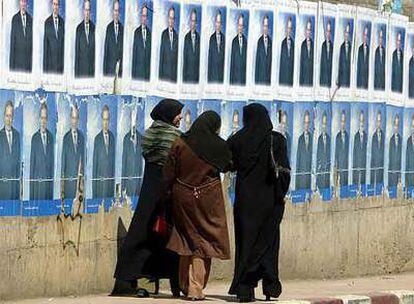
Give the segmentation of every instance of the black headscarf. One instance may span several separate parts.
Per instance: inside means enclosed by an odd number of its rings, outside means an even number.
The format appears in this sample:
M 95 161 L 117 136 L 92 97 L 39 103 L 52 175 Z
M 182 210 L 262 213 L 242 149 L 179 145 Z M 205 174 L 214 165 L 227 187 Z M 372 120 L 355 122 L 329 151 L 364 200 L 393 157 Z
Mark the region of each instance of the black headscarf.
M 173 125 L 174 118 L 181 113 L 182 109 L 185 106 L 177 100 L 173 99 L 163 99 L 155 106 L 150 115 L 153 120 L 156 121 L 162 121 L 168 124 Z
M 261 152 L 265 147 L 265 141 L 272 132 L 273 126 L 267 110 L 264 106 L 256 103 L 243 107 L 243 116 L 244 126 L 242 129 L 229 139 L 230 145 L 237 148 L 237 162 L 240 167 L 247 170 L 255 165 Z
M 182 138 L 199 157 L 222 172 L 225 172 L 229 168 L 231 160 L 231 152 L 226 142 L 217 134 L 217 130 L 219 130 L 221 125 L 221 120 L 219 115 L 213 111 L 207 111 L 203 113 L 196 119 L 187 133 L 183 134 Z

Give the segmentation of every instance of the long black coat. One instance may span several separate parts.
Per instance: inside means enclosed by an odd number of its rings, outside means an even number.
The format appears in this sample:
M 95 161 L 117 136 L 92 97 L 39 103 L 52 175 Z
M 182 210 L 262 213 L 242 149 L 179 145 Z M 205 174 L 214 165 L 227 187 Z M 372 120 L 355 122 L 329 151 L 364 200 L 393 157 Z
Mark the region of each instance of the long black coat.
M 264 40 L 263 34 L 259 39 L 257 43 L 256 63 L 255 66 L 255 84 L 262 84 L 269 85 L 271 81 L 272 56 L 272 41 L 269 35 L 266 41 L 268 41 L 267 45 L 267 49 L 265 49 Z
M 295 184 L 297 190 L 304 189 L 311 189 L 311 171 L 312 165 L 313 137 L 313 133 L 309 132 L 308 146 L 306 146 L 305 135 L 303 134 L 299 137 L 298 142 L 296 168 L 296 186 Z
M 282 41 L 281 50 L 280 60 L 279 79 L 279 84 L 282 85 L 291 86 L 293 85 L 294 63 L 294 58 L 295 54 L 294 49 L 295 49 L 294 44 L 294 39 L 291 38 L 290 41 L 291 41 L 290 52 L 288 50 L 287 38 L 286 38 Z
M 12 128 L 12 137 L 11 152 L 10 150 L 5 128 L 0 129 L 0 196 L 0 200 L 18 200 L 20 197 L 20 174 L 21 158 L 20 139 L 20 135 L 18 131 L 14 128 Z M 6 181 L 1 179 L 7 178 L 12 180 Z
M 230 84 L 242 85 L 246 85 L 246 71 L 247 49 L 247 40 L 243 34 L 242 37 L 243 44 L 240 52 L 239 38 L 237 34 L 232 42 L 231 56 L 230 69 Z
M 200 36 L 196 31 L 195 36 L 194 50 L 192 45 L 191 30 L 185 36 L 184 44 L 183 59 L 184 63 L 183 64 L 183 81 L 189 83 L 198 83 L 199 79 L 200 55 Z
M 316 170 L 317 176 L 317 185 L 318 189 L 324 189 L 329 188 L 330 184 L 331 157 L 331 138 L 327 133 L 325 136 L 325 144 L 323 138 L 323 134 L 321 134 L 318 139 L 317 154 Z
M 389 144 L 389 155 L 388 178 L 388 186 L 390 187 L 397 186 L 398 183 L 401 177 L 401 173 L 402 143 L 402 139 L 399 133 L 398 135 L 397 133 L 398 139 L 396 144 L 396 135 L 394 134 L 391 138 Z
M 384 90 L 385 88 L 385 72 L 386 56 L 386 52 L 385 48 L 382 47 L 382 52 L 380 51 L 380 47 L 377 47 L 375 54 L 375 65 L 374 84 L 374 88 L 377 90 Z
M 372 138 L 371 157 L 371 175 L 370 184 L 379 184 L 383 183 L 384 175 L 384 154 L 385 140 L 384 133 L 381 129 L 380 134 L 380 139 L 378 135 L 378 131 L 375 132 Z
M 220 49 L 218 48 L 216 32 L 214 32 L 210 37 L 209 45 L 208 62 L 208 82 L 213 83 L 222 83 L 224 78 L 224 69 L 225 47 L 225 35 L 220 32 Z
M 365 132 L 361 133 L 363 134 L 362 143 L 361 140 L 361 134 L 359 130 L 354 136 L 353 159 L 353 179 L 352 183 L 357 185 L 361 184 L 362 185 L 366 184 L 366 176 L 367 154 L 367 136 Z
M 300 85 L 305 86 L 313 86 L 313 78 L 314 58 L 314 44 L 312 40 L 310 42 L 310 51 L 308 55 L 307 43 L 306 38 L 302 43 L 301 47 L 300 68 L 300 79 L 299 81 Z
M 410 187 L 414 186 L 414 139 L 412 134 L 408 139 L 407 141 L 406 156 L 406 168 L 405 181 L 405 185 L 406 187 Z
M 91 20 L 89 23 L 89 35 L 88 41 L 86 37 L 85 27 L 85 23 L 83 20 L 77 27 L 76 31 L 75 50 L 75 77 L 94 77 L 95 73 L 95 26 Z
M 26 11 L 26 29 L 24 32 L 23 25 L 21 16 L 20 11 L 14 15 L 12 19 L 10 38 L 10 49 L 9 66 L 10 70 L 15 71 L 32 72 L 33 40 L 33 29 L 32 16 Z
M 46 149 L 44 149 L 40 131 L 37 131 L 33 136 L 31 142 L 30 167 L 30 200 L 53 200 L 53 188 L 54 166 L 54 139 L 50 131 L 46 129 Z
M 348 174 L 349 162 L 348 164 L 349 156 L 349 136 L 347 132 L 345 130 L 345 139 L 343 142 L 341 132 L 342 131 L 338 132 L 338 133 L 336 137 L 335 146 L 335 165 L 338 170 L 338 172 L 340 179 L 340 186 L 344 186 L 348 185 Z M 336 180 L 335 183 L 336 185 Z
M 171 47 L 169 35 L 169 30 L 168 28 L 163 31 L 161 39 L 160 57 L 159 68 L 159 79 L 174 82 L 178 81 L 177 80 L 177 72 L 178 50 L 178 36 L 175 30 L 173 30 L 173 42 Z
M 141 152 L 141 146 L 142 136 L 135 130 L 136 144 L 131 138 L 131 130 L 125 136 L 123 140 L 122 170 L 122 190 L 126 192 L 129 197 L 137 196 L 139 193 L 141 182 L 140 178 L 142 173 L 143 163 Z
M 133 51 L 132 72 L 132 78 L 140 80 L 150 80 L 151 53 L 151 33 L 148 27 L 146 27 L 146 35 L 145 44 L 142 32 L 142 26 L 139 26 L 134 33 Z
M 104 50 L 104 55 L 103 72 L 105 76 L 114 76 L 116 71 L 116 65 L 118 61 L 120 61 L 119 70 L 119 76 L 122 76 L 122 68 L 123 46 L 123 40 L 124 28 L 121 22 L 118 23 L 118 36 L 116 39 L 114 20 L 108 24 L 106 31 Z
M 233 154 L 234 168 L 237 172 L 236 189 L 234 208 L 234 215 L 236 252 L 234 277 L 229 294 L 242 294 L 244 285 L 255 286 L 259 280 L 264 279 L 264 290 L 273 293 L 273 285 L 279 281 L 278 270 L 278 260 L 280 240 L 280 224 L 282 220 L 284 211 L 284 204 L 283 200 L 286 193 L 279 192 L 275 189 L 289 189 L 289 181 L 283 185 L 277 185 L 274 180 L 274 173 L 270 158 L 270 136 L 260 153 L 257 163 L 250 169 L 245 169 L 239 160 L 240 147 L 229 138 L 229 144 Z M 291 169 L 287 155 L 286 141 L 283 135 L 273 132 L 274 140 L 274 153 L 276 162 L 282 167 Z
M 44 25 L 44 39 L 43 46 L 44 44 L 43 55 L 43 71 L 46 73 L 51 73 L 62 74 L 64 70 L 64 51 L 65 29 L 65 23 L 62 17 L 58 16 L 58 30 L 56 34 L 52 13 L 52 15 L 47 18 Z
M 338 78 L 338 82 L 339 86 L 345 87 L 349 87 L 350 85 L 350 81 L 351 61 L 351 44 L 352 43 L 348 42 L 349 46 L 348 47 L 348 52 L 346 52 L 345 41 L 341 46 L 340 50 L 339 65 Z
M 108 152 L 105 148 L 103 130 L 96 135 L 94 142 L 93 159 L 93 198 L 108 198 L 114 196 L 114 189 L 115 181 L 114 183 L 115 165 L 115 139 L 113 133 L 108 130 L 109 136 Z M 104 180 L 97 180 L 100 178 L 107 178 Z
M 414 98 L 414 56 L 410 59 L 409 66 L 409 98 Z
M 400 60 L 398 61 L 397 49 L 393 52 L 392 63 L 392 91 L 395 92 L 400 93 L 402 92 L 403 84 L 403 65 L 404 61 L 403 58 L 404 56 L 402 51 L 401 50 Z
M 357 87 L 360 88 L 364 89 L 368 89 L 369 69 L 369 56 L 370 52 L 368 44 L 366 47 L 366 55 L 364 58 L 364 45 L 362 44 L 359 48 L 358 53 L 357 74 Z
M 327 43 L 325 40 L 322 45 L 321 57 L 320 76 L 320 86 L 327 87 L 331 87 L 332 77 L 332 72 L 333 52 L 333 44 L 331 41 L 329 44 L 329 53 L 328 52 Z
M 62 178 L 67 179 L 63 181 L 64 198 L 69 198 L 71 199 L 76 197 L 77 176 L 78 176 L 79 165 L 81 162 L 81 169 L 80 173 L 83 174 L 85 165 L 85 144 L 84 135 L 78 129 L 77 134 L 77 139 L 76 150 L 73 141 L 72 132 L 70 129 L 65 135 L 63 139 L 62 156 L 61 162 L 62 160 L 61 174 Z

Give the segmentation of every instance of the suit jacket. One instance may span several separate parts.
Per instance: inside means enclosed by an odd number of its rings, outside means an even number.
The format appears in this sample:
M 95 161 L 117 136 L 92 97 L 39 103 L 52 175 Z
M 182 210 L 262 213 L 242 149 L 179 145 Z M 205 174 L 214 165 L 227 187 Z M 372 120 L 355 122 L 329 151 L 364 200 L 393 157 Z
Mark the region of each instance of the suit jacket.
M 385 72 L 386 56 L 386 52 L 385 48 L 382 47 L 382 56 L 381 54 L 380 47 L 377 47 L 375 54 L 375 65 L 374 84 L 374 88 L 377 90 L 385 90 Z
M 348 42 L 349 45 L 348 50 L 348 54 L 346 54 L 346 51 L 345 42 L 341 45 L 340 52 L 339 63 L 338 82 L 339 86 L 345 87 L 349 87 L 350 85 L 350 79 L 351 59 L 351 48 L 352 46 L 350 42 Z
M 389 156 L 388 179 L 388 186 L 390 187 L 397 186 L 398 182 L 400 179 L 401 175 L 401 171 L 402 141 L 400 134 L 398 134 L 398 139 L 396 145 L 396 136 L 395 134 L 391 137 L 389 145 Z
M 12 135 L 11 152 L 9 145 L 6 133 L 4 126 L 0 131 L 0 196 L 0 200 L 20 200 L 20 177 L 21 159 L 20 138 L 20 134 L 16 129 L 12 127 Z M 12 179 L 7 181 L 1 179 L 5 178 Z
M 296 175 L 296 190 L 303 189 L 311 189 L 311 178 L 312 156 L 313 139 L 313 135 L 310 131 L 309 134 L 308 144 L 306 147 L 305 136 L 303 133 L 299 138 L 298 143 L 296 170 L 297 174 Z
M 104 55 L 103 72 L 105 76 L 115 76 L 117 62 L 120 61 L 119 70 L 119 76 L 122 76 L 122 67 L 123 61 L 122 63 L 123 53 L 123 40 L 124 28 L 122 23 L 118 22 L 118 38 L 116 38 L 115 31 L 115 27 L 114 20 L 107 25 L 106 31 L 104 51 Z
M 409 64 L 409 98 L 414 98 L 414 56 L 411 57 Z
M 89 23 L 89 36 L 88 41 L 86 37 L 85 26 L 85 22 L 83 21 L 77 26 L 76 33 L 75 60 L 75 77 L 94 77 L 95 73 L 95 26 L 91 20 Z
M 168 28 L 163 31 L 161 39 L 160 57 L 159 70 L 159 79 L 174 82 L 178 81 L 177 80 L 177 71 L 178 49 L 178 35 L 174 29 L 173 32 L 173 41 L 171 46 L 169 35 L 169 30 Z
M 344 186 L 348 185 L 348 171 L 349 165 L 348 161 L 349 157 L 349 136 L 347 132 L 345 130 L 345 139 L 343 142 L 341 131 L 339 131 L 336 137 L 335 146 L 335 165 L 338 170 L 338 172 L 340 179 L 340 186 Z M 335 183 L 336 185 L 336 180 Z
M 54 139 L 50 131 L 46 129 L 46 143 L 44 148 L 41 136 L 41 132 L 39 129 L 33 136 L 31 142 L 30 167 L 30 200 L 53 200 L 53 188 L 54 166 Z
M 403 83 L 403 62 L 404 64 L 403 55 L 404 57 L 402 50 L 401 52 L 400 61 L 398 61 L 397 49 L 393 52 L 392 63 L 392 90 L 393 92 L 402 93 Z
M 109 141 L 108 147 L 108 151 L 106 150 L 104 138 L 103 131 L 100 131 L 96 136 L 94 140 L 93 163 L 93 198 L 107 198 L 114 197 L 114 189 L 115 181 L 114 183 L 115 165 L 115 139 L 113 133 L 110 131 L 108 131 Z M 98 180 L 101 178 L 107 178 L 104 180 Z
M 293 85 L 294 63 L 294 58 L 295 54 L 294 49 L 294 39 L 290 39 L 291 41 L 290 52 L 288 52 L 288 47 L 287 38 L 286 38 L 282 41 L 281 50 L 280 61 L 279 80 L 279 84 L 288 86 L 292 86 Z
M 255 83 L 258 84 L 270 85 L 271 81 L 272 56 L 272 40 L 270 36 L 268 36 L 267 41 L 268 41 L 266 50 L 265 48 L 264 41 L 264 36 L 262 35 L 259 39 L 257 43 L 256 61 L 255 68 Z
M 76 197 L 77 177 L 78 176 L 79 164 L 81 163 L 81 172 L 83 175 L 85 164 L 85 143 L 84 136 L 80 130 L 77 130 L 77 138 L 76 149 L 73 140 L 72 132 L 70 129 L 65 135 L 63 139 L 61 175 L 63 179 L 63 184 L 64 198 L 68 198 L 72 199 Z
M 214 32 L 210 37 L 209 43 L 208 64 L 208 82 L 213 83 L 223 83 L 224 75 L 224 70 L 225 48 L 225 35 L 220 31 L 220 49 L 218 48 L 216 32 Z
M 284 137 L 285 135 L 286 140 L 287 150 L 287 156 L 289 159 L 290 161 L 291 157 L 291 135 L 290 137 L 289 133 L 285 132 Z
M 194 49 L 193 47 L 191 35 L 191 30 L 185 36 L 184 42 L 183 65 L 183 81 L 189 83 L 199 83 L 199 77 L 200 55 L 200 37 L 199 33 L 195 32 L 195 38 Z
M 44 25 L 44 39 L 43 46 L 44 44 L 43 57 L 43 72 L 47 73 L 51 73 L 62 74 L 64 70 L 64 51 L 65 29 L 65 23 L 62 17 L 58 16 L 58 29 L 56 33 L 55 28 L 53 14 L 47 18 Z
M 330 184 L 331 157 L 331 139 L 329 135 L 325 133 L 325 144 L 323 138 L 323 134 L 321 134 L 318 139 L 317 154 L 316 172 L 317 174 L 317 185 L 318 189 L 324 189 L 329 188 Z
M 321 57 L 320 76 L 320 86 L 327 87 L 331 87 L 332 72 L 333 52 L 333 44 L 331 41 L 329 44 L 329 58 L 328 55 L 328 51 L 327 44 L 326 40 L 324 41 L 322 45 Z
M 308 55 L 308 51 L 306 38 L 302 43 L 301 47 L 300 68 L 300 85 L 305 86 L 313 86 L 313 76 L 314 56 L 314 44 L 312 40 L 310 42 L 310 51 Z
M 366 184 L 366 177 L 367 155 L 367 136 L 366 132 L 362 132 L 362 142 L 361 139 L 361 134 L 359 130 L 354 136 L 353 159 L 353 179 L 352 183 L 358 185 L 362 184 L 362 185 Z
M 414 138 L 412 134 L 408 139 L 407 141 L 406 156 L 406 167 L 405 182 L 405 186 L 408 187 L 413 187 L 414 185 Z
M 384 176 L 384 158 L 385 136 L 384 132 L 381 130 L 379 131 L 380 137 L 377 130 L 372 136 L 371 159 L 371 177 L 370 184 L 382 184 Z
M 137 130 L 135 131 L 136 137 L 136 144 L 131 138 L 131 130 L 126 134 L 123 140 L 122 170 L 122 190 L 126 192 L 128 196 L 137 196 L 140 190 L 143 165 L 142 153 L 141 148 L 142 137 Z
M 360 88 L 364 89 L 368 89 L 369 69 L 369 56 L 370 52 L 368 44 L 366 47 L 366 55 L 364 58 L 364 45 L 362 44 L 359 48 L 358 53 L 357 74 L 357 87 Z
M 132 73 L 132 79 L 144 80 L 148 81 L 150 79 L 151 49 L 151 33 L 148 27 L 146 27 L 146 39 L 144 44 L 144 38 L 142 32 L 142 25 L 135 30 L 134 35 L 133 50 Z
M 243 43 L 241 50 L 240 51 L 239 40 L 238 35 L 236 35 L 232 42 L 231 56 L 230 79 L 230 84 L 242 85 L 246 85 L 246 71 L 247 49 L 247 40 L 245 36 L 246 35 L 242 35 L 242 39 Z
M 10 48 L 9 67 L 11 71 L 17 71 L 32 72 L 32 63 L 33 41 L 33 29 L 32 18 L 30 14 L 26 11 L 26 29 L 24 32 L 23 25 L 21 16 L 20 11 L 13 16 L 12 20 L 10 38 Z

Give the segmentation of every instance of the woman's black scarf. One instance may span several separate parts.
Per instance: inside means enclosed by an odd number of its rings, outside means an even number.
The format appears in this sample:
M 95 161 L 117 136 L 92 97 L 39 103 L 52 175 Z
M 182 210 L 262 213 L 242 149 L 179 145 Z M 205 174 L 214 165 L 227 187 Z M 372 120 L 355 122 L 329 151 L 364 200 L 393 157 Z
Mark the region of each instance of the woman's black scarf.
M 231 146 L 236 148 L 237 154 L 235 157 L 235 163 L 239 170 L 244 171 L 249 171 L 256 163 L 261 154 L 262 151 L 265 147 L 266 140 L 272 132 L 273 126 L 267 110 L 264 106 L 256 103 L 243 107 L 243 118 L 244 124 L 243 128 L 229 139 L 229 143 Z
M 227 144 L 217 133 L 221 125 L 221 120 L 219 115 L 213 111 L 207 111 L 203 113 L 196 119 L 188 132 L 182 135 L 183 139 L 192 150 L 202 159 L 219 170 L 221 172 L 225 172 L 229 168 L 231 161 L 231 152 Z
M 155 106 L 150 115 L 153 120 L 156 121 L 161 121 L 171 125 L 173 125 L 173 122 L 176 116 L 178 116 L 181 112 L 183 108 L 183 104 L 178 101 L 179 100 L 171 99 L 163 99 Z

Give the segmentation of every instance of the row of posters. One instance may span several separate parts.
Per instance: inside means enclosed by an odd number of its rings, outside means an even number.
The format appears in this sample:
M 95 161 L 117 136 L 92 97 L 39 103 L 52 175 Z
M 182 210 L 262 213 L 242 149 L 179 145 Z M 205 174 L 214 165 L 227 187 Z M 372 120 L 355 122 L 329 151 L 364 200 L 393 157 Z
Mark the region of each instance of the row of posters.
M 46 215 L 59 213 L 62 200 L 66 209 L 70 209 L 77 190 L 78 174 L 84 177 L 85 212 L 96 212 L 103 202 L 107 211 L 114 201 L 128 198 L 136 205 L 142 181 L 144 162 L 141 155 L 141 143 L 143 131 L 151 125 L 150 112 L 162 97 L 149 96 L 145 98 L 109 95 L 77 96 L 66 93 L 28 92 L 1 90 L 0 95 L 0 110 L 3 115 L 0 124 L 0 215 Z M 242 127 L 244 105 L 253 102 L 259 102 L 267 108 L 274 124 L 287 137 L 288 151 L 292 169 L 292 182 L 288 197 L 295 203 L 309 201 L 316 194 L 324 200 L 385 195 L 390 198 L 397 198 L 399 191 L 406 199 L 414 196 L 414 107 L 400 107 L 384 103 L 336 102 L 234 101 L 213 100 L 182 100 L 184 105 L 181 131 L 186 132 L 199 114 L 207 110 L 217 111 L 222 117 L 221 137 L 228 138 Z M 234 175 L 229 190 L 231 197 L 234 193 Z
M 146 95 L 179 96 L 186 99 L 215 98 L 230 100 L 258 98 L 265 100 L 280 98 L 288 100 L 323 100 L 335 97 L 339 99 L 380 99 L 389 98 L 401 101 L 414 98 L 414 25 L 408 22 L 408 18 L 400 15 L 383 16 L 372 10 L 361 7 L 302 1 L 279 0 L 276 6 L 273 1 L 242 1 L 242 7 L 236 7 L 232 1 L 170 0 L 3 0 L 1 70 L 3 74 L 1 86 L 6 89 L 33 90 L 41 86 L 48 91 L 70 92 L 78 95 L 114 92 L 141 97 Z

